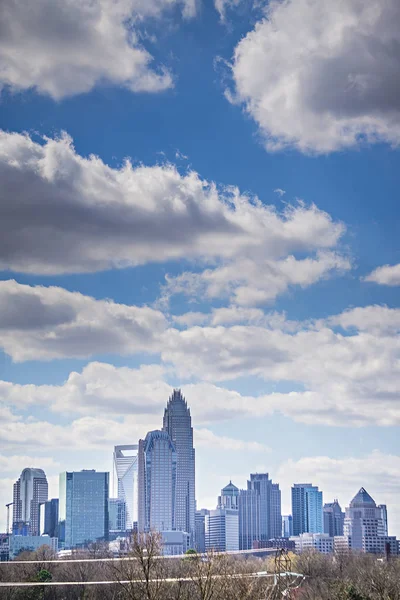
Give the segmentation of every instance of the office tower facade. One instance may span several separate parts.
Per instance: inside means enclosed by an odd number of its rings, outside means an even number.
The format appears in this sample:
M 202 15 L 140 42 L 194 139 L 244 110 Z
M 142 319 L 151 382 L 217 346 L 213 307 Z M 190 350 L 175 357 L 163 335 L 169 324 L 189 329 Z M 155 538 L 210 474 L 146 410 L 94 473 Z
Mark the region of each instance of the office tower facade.
M 279 484 L 273 483 L 271 485 L 270 517 L 270 539 L 276 539 L 281 537 L 282 531 L 282 525 L 281 502 L 281 492 L 279 488 Z
M 238 503 L 239 511 L 239 549 L 244 550 L 253 549 L 253 542 L 260 540 L 260 495 L 257 489 L 249 488 L 245 490 L 240 490 Z
M 176 525 L 177 466 L 178 457 L 175 445 L 167 431 L 156 430 L 148 433 L 145 440 L 139 440 L 138 461 L 139 495 L 138 508 L 138 531 L 143 532 L 154 530 L 161 532 L 179 529 Z
M 292 515 L 283 515 L 282 518 L 282 537 L 286 538 L 290 538 L 293 534 L 293 520 Z
M 282 527 L 281 504 L 281 493 L 278 484 L 274 484 L 267 473 L 258 473 L 254 474 L 250 474 L 250 479 L 247 483 L 247 490 L 241 492 L 241 499 L 239 499 L 240 509 L 240 536 L 242 549 L 251 549 L 253 540 L 266 541 L 273 538 L 280 538 Z M 253 491 L 259 496 L 258 503 L 250 492 Z
M 203 553 L 206 549 L 205 536 L 205 518 L 209 513 L 209 509 L 201 509 L 195 512 L 195 549 L 199 552 Z
M 318 490 L 318 487 L 308 483 L 303 484 L 295 484 L 292 488 L 292 505 L 293 527 L 293 535 L 297 536 L 303 533 L 323 533 L 324 526 L 323 515 L 323 499 L 322 492 Z
M 377 506 L 380 509 L 381 513 L 381 522 L 379 531 L 379 535 L 389 536 L 388 535 L 388 523 L 387 510 L 387 506 L 383 504 Z
M 220 552 L 229 551 L 234 551 L 239 550 L 239 511 L 236 509 L 218 508 L 210 511 L 205 517 L 205 542 L 206 550 L 212 550 Z
M 343 536 L 344 526 L 344 515 L 337 499 L 335 499 L 333 503 L 328 503 L 324 504 L 323 510 L 324 524 L 324 533 L 325 533 L 332 537 L 339 536 Z
M 108 502 L 109 522 L 109 532 L 124 532 L 127 530 L 126 511 L 126 504 L 124 500 L 119 498 L 110 498 Z
M 191 543 L 194 544 L 195 530 L 195 512 L 196 508 L 195 495 L 195 452 L 193 444 L 193 431 L 190 412 L 185 399 L 180 390 L 174 390 L 168 401 L 164 414 L 163 423 L 163 431 L 169 434 L 176 449 L 177 457 L 176 492 L 175 517 L 175 529 L 189 533 L 191 537 Z
M 48 500 L 48 485 L 46 475 L 42 469 L 34 468 L 25 468 L 22 472 L 20 478 L 15 482 L 13 490 L 13 530 L 19 527 L 25 528 L 30 535 L 35 536 L 39 535 L 39 505 Z
M 394 536 L 382 535 L 386 528 L 384 521 L 387 516 L 386 511 L 382 511 L 382 505 L 378 507 L 373 499 L 364 488 L 361 488 L 352 500 L 348 508 L 346 508 L 344 524 L 344 534 L 348 538 L 350 547 L 354 550 L 365 552 L 383 554 L 389 547 L 391 554 L 398 554 L 398 542 Z
M 58 537 L 58 525 L 59 499 L 52 499 L 40 504 L 39 511 L 39 535 L 47 535 L 52 538 L 54 537 Z
M 92 470 L 85 470 L 78 472 L 65 472 L 60 474 L 59 485 L 59 539 L 65 549 L 84 547 L 90 543 L 108 539 L 109 527 L 108 502 L 109 494 L 109 473 Z
M 132 530 L 138 519 L 138 444 L 133 445 L 120 445 L 114 447 L 113 460 L 114 469 L 117 479 L 117 497 L 125 503 L 126 517 L 126 529 Z

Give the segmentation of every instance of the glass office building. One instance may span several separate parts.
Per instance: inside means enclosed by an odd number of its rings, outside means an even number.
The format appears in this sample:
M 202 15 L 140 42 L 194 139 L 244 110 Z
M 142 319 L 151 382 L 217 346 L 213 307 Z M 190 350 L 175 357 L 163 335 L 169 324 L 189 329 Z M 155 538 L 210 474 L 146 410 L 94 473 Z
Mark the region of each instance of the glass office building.
M 109 491 L 109 473 L 92 470 L 84 470 L 79 472 L 65 472 L 60 474 L 59 503 L 59 536 L 60 544 L 66 549 L 84 547 L 90 543 L 108 539 L 109 525 L 108 503 Z

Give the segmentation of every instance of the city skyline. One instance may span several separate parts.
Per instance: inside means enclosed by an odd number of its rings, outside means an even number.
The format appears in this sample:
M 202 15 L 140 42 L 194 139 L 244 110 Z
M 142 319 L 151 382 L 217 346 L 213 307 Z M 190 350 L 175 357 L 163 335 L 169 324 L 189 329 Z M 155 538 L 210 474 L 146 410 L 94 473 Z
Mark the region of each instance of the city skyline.
M 61 548 L 68 549 L 101 539 L 108 540 L 110 534 L 132 530 L 132 521 L 128 520 L 129 506 L 137 505 L 137 528 L 139 532 L 160 531 L 165 538 L 165 543 L 179 548 L 180 540 L 168 538 L 173 531 L 184 534 L 183 549 L 188 544 L 197 548 L 200 542 L 205 549 L 230 550 L 250 550 L 256 542 L 260 548 L 271 540 L 292 535 L 296 543 L 296 550 L 313 547 L 323 552 L 331 552 L 337 546 L 343 548 L 351 542 L 353 548 L 362 550 L 383 551 L 387 539 L 394 553 L 398 551 L 396 537 L 389 537 L 387 504 L 377 504 L 362 486 L 343 512 L 337 499 L 323 503 L 323 491 L 311 483 L 293 483 L 291 490 L 291 515 L 285 517 L 282 512 L 280 485 L 270 479 L 269 473 L 250 473 L 246 488 L 240 490 L 231 480 L 223 487 L 214 507 L 197 507 L 193 530 L 190 526 L 190 482 L 195 480 L 195 453 L 190 408 L 180 389 L 174 389 L 166 404 L 163 421 L 163 429 L 150 431 L 136 444 L 114 446 L 113 465 L 117 479 L 118 499 L 113 497 L 115 485 L 110 487 L 110 473 L 88 469 L 72 472 L 62 472 L 59 476 L 59 498 L 48 500 L 48 486 L 46 474 L 42 469 L 25 467 L 13 487 L 12 521 L 10 531 L 18 536 L 46 534 L 57 537 Z M 292 533 L 288 532 L 288 517 Z M 179 490 L 179 479 L 183 484 Z

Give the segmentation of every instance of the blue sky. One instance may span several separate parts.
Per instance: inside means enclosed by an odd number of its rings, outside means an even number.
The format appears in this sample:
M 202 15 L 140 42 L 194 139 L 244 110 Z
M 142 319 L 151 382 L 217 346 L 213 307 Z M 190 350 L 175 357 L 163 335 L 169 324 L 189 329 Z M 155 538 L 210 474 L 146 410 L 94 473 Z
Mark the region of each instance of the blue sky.
M 400 61 L 391 50 L 399 40 L 400 9 L 395 1 L 330 3 L 302 0 L 267 5 L 243 0 L 207 1 L 126 0 L 85 2 L 40 0 L 24 12 L 7 0 L 8 35 L 0 45 L 0 173 L 0 412 L 2 419 L 0 466 L 0 497 L 3 504 L 12 497 L 12 483 L 25 465 L 45 468 L 55 496 L 59 471 L 86 468 L 111 469 L 112 445 L 135 441 L 160 424 L 171 386 L 182 386 L 191 409 L 196 433 L 198 506 L 213 507 L 221 487 L 230 479 L 243 487 L 250 472 L 265 470 L 281 484 L 284 513 L 289 511 L 290 484 L 306 480 L 320 486 L 328 503 L 336 496 L 344 507 L 363 485 L 379 503 L 388 503 L 390 533 L 400 535 L 398 426 L 400 421 L 399 390 L 400 265 L 398 191 L 399 187 L 400 95 L 393 83 L 400 74 Z

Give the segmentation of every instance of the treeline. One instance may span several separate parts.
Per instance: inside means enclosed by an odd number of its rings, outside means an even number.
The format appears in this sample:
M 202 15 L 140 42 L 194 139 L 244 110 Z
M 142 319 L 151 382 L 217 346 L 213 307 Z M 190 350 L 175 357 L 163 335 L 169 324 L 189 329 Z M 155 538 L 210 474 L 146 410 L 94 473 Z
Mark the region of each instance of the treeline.
M 0 582 L 26 582 L 34 585 L 27 587 L 0 587 L 0 600 L 256 600 L 292 599 L 311 600 L 400 600 L 400 561 L 397 557 L 388 561 L 378 560 L 377 556 L 356 554 L 326 555 L 315 553 L 286 556 L 284 562 L 272 559 L 245 558 L 209 553 L 203 557 L 195 553 L 172 559 L 164 559 L 161 554 L 160 538 L 156 534 L 145 537 L 140 536 L 133 539 L 128 550 L 128 560 L 97 561 L 88 559 L 107 558 L 106 546 L 94 544 L 84 553 L 74 555 L 72 560 L 63 559 L 53 563 L 54 557 L 46 546 L 37 551 L 19 555 L 17 561 L 28 561 L 24 564 L 13 562 L 0 564 Z M 105 585 L 87 583 L 107 581 L 112 583 Z M 50 582 L 60 582 L 59 586 L 45 586 Z M 292 575 L 283 575 L 287 569 Z

